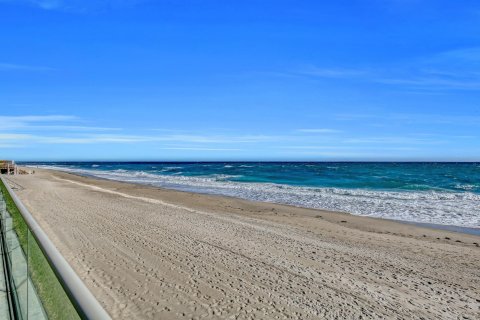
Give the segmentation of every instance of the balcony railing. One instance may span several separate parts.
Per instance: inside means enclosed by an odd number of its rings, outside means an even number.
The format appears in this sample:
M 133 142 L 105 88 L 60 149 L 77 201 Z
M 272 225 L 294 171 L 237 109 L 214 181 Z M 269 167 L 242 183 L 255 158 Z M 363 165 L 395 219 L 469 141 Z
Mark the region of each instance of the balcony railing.
M 109 316 L 59 252 L 9 186 L 6 180 L 2 177 L 0 183 L 0 226 L 1 236 L 0 243 L 3 254 L 0 270 L 5 275 L 3 282 L 0 278 L 0 319 L 69 319 L 110 319 Z

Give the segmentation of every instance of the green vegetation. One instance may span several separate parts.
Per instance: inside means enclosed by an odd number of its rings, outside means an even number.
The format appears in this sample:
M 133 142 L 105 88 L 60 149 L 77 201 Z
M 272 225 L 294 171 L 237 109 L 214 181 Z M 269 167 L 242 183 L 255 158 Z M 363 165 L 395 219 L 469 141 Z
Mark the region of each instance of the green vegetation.
M 40 248 L 37 242 L 27 225 L 2 181 L 0 179 L 0 190 L 6 202 L 7 209 L 12 218 L 13 227 L 18 237 L 22 248 L 28 260 L 28 267 L 32 281 L 41 300 L 49 319 L 80 319 L 77 313 Z

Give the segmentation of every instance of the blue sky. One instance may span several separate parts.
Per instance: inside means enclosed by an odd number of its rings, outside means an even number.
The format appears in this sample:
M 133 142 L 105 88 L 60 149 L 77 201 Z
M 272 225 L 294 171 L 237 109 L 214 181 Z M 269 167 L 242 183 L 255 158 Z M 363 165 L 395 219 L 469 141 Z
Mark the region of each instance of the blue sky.
M 480 1 L 405 0 L 322 1 L 282 0 L 224 0 L 146 1 L 124 0 L 0 0 L 0 157 L 21 160 L 424 160 L 480 161 Z

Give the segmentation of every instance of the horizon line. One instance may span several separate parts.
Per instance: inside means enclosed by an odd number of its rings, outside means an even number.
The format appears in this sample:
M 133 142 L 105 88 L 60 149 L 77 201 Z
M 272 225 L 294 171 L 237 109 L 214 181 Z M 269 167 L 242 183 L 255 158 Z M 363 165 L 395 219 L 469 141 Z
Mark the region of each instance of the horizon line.
M 33 163 L 89 163 L 93 162 L 102 163 L 115 163 L 113 162 L 122 163 L 221 163 L 225 162 L 236 163 L 243 163 L 247 162 L 254 163 L 283 163 L 287 162 L 294 163 L 327 163 L 331 162 L 356 163 L 480 163 L 480 160 L 279 160 L 220 160 L 222 159 L 216 160 L 125 160 L 97 160 L 91 159 L 93 160 L 20 160 L 18 161 L 14 160 L 17 164 L 26 163 L 24 164 Z

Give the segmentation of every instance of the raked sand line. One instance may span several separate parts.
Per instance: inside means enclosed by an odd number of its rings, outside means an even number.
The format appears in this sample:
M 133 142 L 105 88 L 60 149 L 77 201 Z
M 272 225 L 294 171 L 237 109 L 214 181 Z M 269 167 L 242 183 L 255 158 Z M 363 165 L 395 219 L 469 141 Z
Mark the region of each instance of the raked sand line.
M 67 182 L 81 186 L 89 188 L 96 191 L 117 195 L 126 198 L 139 200 L 144 201 L 150 203 L 158 204 L 166 206 L 173 208 L 185 210 L 193 212 L 199 212 L 186 207 L 168 203 L 157 199 L 154 199 L 145 197 L 135 196 L 120 192 L 111 190 L 96 186 L 75 181 L 66 179 L 60 178 L 53 176 L 54 179 Z

